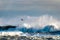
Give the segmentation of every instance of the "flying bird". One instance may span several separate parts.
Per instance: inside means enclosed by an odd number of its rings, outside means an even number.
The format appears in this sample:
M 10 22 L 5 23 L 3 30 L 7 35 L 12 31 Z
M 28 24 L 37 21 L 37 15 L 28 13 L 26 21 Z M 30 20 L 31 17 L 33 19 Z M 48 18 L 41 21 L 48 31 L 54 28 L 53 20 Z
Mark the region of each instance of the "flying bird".
M 23 21 L 23 19 L 20 20 Z

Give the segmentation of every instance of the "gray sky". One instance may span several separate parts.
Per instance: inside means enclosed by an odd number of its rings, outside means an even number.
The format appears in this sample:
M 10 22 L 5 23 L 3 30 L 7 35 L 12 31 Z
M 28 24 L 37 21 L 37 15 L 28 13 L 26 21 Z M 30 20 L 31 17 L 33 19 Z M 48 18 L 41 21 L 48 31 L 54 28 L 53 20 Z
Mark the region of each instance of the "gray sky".
M 25 15 L 34 16 L 46 15 L 46 14 L 58 17 L 60 17 L 60 0 L 0 0 L 0 17 L 9 17 L 13 16 L 11 17 L 17 16 L 21 15 L 19 16 L 23 15 L 21 16 Z

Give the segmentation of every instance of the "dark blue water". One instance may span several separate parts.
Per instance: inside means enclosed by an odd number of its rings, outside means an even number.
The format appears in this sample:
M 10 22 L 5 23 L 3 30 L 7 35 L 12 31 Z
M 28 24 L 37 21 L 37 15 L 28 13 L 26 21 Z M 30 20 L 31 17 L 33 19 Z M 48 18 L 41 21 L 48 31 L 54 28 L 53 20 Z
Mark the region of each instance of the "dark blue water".
M 28 33 L 33 34 L 37 33 L 44 34 L 49 34 L 53 35 L 60 34 L 60 30 L 56 30 L 55 32 L 54 26 L 50 25 L 49 25 L 45 26 L 45 27 L 41 29 L 42 28 L 38 29 L 34 28 L 30 27 L 32 28 L 20 27 L 15 26 L 13 27 L 9 26 L 8 28 L 6 27 L 1 28 L 0 26 L 0 32 L 4 31 L 8 32 L 6 31 L 14 31 L 12 32 L 16 31 L 20 31 L 24 33 Z

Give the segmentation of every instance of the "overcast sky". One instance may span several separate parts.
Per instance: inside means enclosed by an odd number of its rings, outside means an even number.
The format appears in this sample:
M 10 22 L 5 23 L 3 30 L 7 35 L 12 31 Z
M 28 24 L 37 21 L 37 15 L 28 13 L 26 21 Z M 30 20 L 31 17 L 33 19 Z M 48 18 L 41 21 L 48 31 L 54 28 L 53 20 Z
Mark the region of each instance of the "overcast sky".
M 46 15 L 46 14 L 54 16 L 58 18 L 60 17 L 60 0 L 0 0 L 0 17 L 9 17 L 22 16 L 26 15 L 31 16 L 37 16 Z

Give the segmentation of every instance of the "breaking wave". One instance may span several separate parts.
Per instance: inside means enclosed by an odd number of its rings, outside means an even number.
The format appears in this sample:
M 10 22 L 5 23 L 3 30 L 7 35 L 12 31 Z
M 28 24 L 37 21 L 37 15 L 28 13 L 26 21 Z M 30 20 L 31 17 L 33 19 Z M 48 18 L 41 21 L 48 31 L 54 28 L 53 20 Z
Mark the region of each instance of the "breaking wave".
M 54 16 L 45 15 L 37 17 L 33 16 L 19 16 L 11 18 L 0 18 L 0 26 L 12 25 L 20 27 L 32 28 L 30 27 L 38 29 L 39 28 L 44 28 L 44 26 L 49 25 L 54 25 L 56 29 L 60 29 L 60 20 L 57 20 L 59 19 L 52 17 Z
M 43 15 L 43 16 L 36 17 L 32 16 L 20 16 L 13 18 L 0 18 L 0 31 L 20 31 L 24 33 L 40 33 L 43 32 L 41 33 L 46 32 L 58 32 L 56 31 L 60 32 L 60 20 L 57 19 L 52 16 L 47 15 Z

